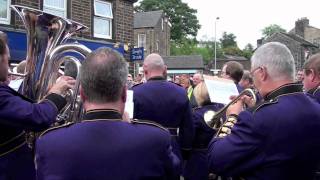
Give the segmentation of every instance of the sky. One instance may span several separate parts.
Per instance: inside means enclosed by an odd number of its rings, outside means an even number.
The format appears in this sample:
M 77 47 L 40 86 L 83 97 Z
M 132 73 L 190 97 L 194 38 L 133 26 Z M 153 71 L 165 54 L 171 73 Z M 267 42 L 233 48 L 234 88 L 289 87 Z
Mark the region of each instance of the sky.
M 192 8 L 198 10 L 197 15 L 201 28 L 198 33 L 197 39 L 214 39 L 214 29 L 216 16 L 220 18 L 216 23 L 216 28 L 217 40 L 221 38 L 223 32 L 232 33 L 237 37 L 238 46 L 242 49 L 250 42 L 256 48 L 256 40 L 262 37 L 262 29 L 272 24 L 277 24 L 289 32 L 295 25 L 295 21 L 303 17 L 307 17 L 309 20 L 309 25 L 320 28 L 320 13 L 319 9 L 320 5 L 320 0 L 243 0 L 181 0 L 186 3 Z

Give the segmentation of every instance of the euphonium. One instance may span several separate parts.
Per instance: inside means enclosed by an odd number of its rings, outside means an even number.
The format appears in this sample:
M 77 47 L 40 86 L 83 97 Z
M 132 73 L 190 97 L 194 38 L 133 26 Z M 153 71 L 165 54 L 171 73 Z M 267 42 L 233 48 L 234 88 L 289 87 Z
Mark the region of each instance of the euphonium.
M 62 114 L 58 116 L 61 120 L 61 117 L 66 118 L 63 120 L 69 119 L 73 119 L 74 112 L 78 103 L 77 98 L 79 86 L 79 69 L 81 64 L 79 57 L 84 58 L 92 51 L 80 43 L 67 43 L 67 41 L 75 33 L 88 28 L 83 25 L 73 21 L 34 9 L 27 7 L 15 5 L 10 6 L 21 18 L 26 29 L 27 37 L 27 45 L 26 66 L 22 88 L 22 94 L 37 102 L 41 100 L 47 93 L 49 88 L 53 85 L 58 77 L 58 71 L 60 67 L 67 59 L 73 61 L 77 67 L 78 73 L 75 87 L 70 94 L 72 96 L 67 108 L 68 110 L 64 109 Z M 77 57 L 75 57 L 66 56 L 66 54 L 76 53 Z
M 244 95 L 249 95 L 251 98 L 252 96 L 253 102 L 251 103 L 256 104 L 257 98 L 256 100 L 256 96 L 254 90 L 248 88 L 244 90 L 239 94 L 239 95 L 228 104 L 218 111 L 217 112 L 210 110 L 206 112 L 205 111 L 204 117 L 205 123 L 211 128 L 216 129 L 220 129 L 223 124 L 223 117 L 226 113 L 226 111 L 230 105 L 234 104 L 236 102 Z

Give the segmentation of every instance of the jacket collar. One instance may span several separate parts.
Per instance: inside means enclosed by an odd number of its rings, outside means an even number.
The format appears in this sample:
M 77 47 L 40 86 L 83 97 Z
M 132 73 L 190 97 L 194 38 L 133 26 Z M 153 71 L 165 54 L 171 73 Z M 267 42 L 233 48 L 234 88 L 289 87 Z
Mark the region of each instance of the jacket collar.
M 112 109 L 93 109 L 95 110 L 90 110 L 86 112 L 83 118 L 83 120 L 89 120 L 104 119 L 117 120 L 121 120 L 122 118 L 122 116 L 119 111 Z
M 287 84 L 283 85 L 276 89 L 270 92 L 266 95 L 264 99 L 267 101 L 272 100 L 270 99 L 274 99 L 282 95 L 293 93 L 300 92 L 302 92 L 303 86 L 302 84 L 292 83 Z
M 148 81 L 162 80 L 164 80 L 166 79 L 162 76 L 155 76 L 148 79 Z

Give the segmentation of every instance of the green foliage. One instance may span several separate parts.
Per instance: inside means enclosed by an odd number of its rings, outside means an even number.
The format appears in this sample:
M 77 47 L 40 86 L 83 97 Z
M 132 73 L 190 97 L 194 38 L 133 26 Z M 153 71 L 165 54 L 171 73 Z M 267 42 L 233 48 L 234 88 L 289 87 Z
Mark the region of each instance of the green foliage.
M 285 32 L 287 31 L 280 26 L 276 24 L 272 24 L 266 27 L 262 30 L 262 35 L 263 33 L 264 38 L 266 38 L 277 32 Z
M 200 29 L 200 25 L 196 15 L 197 11 L 197 10 L 193 9 L 188 6 L 188 4 L 184 3 L 180 0 L 142 0 L 140 4 L 141 5 L 135 6 L 135 10 L 139 12 L 145 12 L 149 11 L 162 10 L 165 12 L 169 19 L 171 24 L 172 24 L 171 31 L 171 39 L 180 43 L 185 39 L 189 37 L 194 38 L 196 37 L 199 29 Z
M 223 50 L 224 54 L 228 55 L 241 56 L 243 55 L 243 53 L 238 47 L 232 46 L 228 46 L 230 47 L 223 48 Z
M 253 53 L 253 49 L 254 50 L 252 45 L 249 43 L 245 46 L 245 47 L 242 52 L 243 52 L 242 55 L 248 59 L 250 59 Z
M 237 47 L 236 36 L 232 33 L 223 32 L 223 35 L 221 39 L 220 40 L 222 47 L 222 48 L 233 47 Z
M 205 64 L 209 64 L 207 63 L 214 59 L 214 42 L 210 41 L 201 42 L 201 44 L 194 39 L 184 39 L 179 43 L 177 43 L 173 41 L 171 43 L 171 55 L 173 56 L 186 55 L 200 55 L 203 57 L 204 61 Z M 223 51 L 222 51 L 220 43 L 217 43 L 217 56 L 218 58 L 223 56 Z

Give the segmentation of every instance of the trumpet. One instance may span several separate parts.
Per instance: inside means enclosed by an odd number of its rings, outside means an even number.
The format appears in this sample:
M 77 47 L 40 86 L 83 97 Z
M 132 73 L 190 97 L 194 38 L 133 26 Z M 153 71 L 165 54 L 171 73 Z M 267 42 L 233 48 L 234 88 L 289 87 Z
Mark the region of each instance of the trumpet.
M 257 100 L 255 93 L 255 91 L 249 88 L 248 88 L 244 90 L 237 96 L 237 97 L 228 104 L 218 111 L 217 112 L 210 110 L 205 112 L 204 117 L 205 123 L 211 128 L 216 129 L 220 129 L 224 122 L 223 119 L 223 115 L 224 117 L 225 113 L 229 106 L 233 104 L 238 101 L 241 97 L 245 95 L 249 95 L 253 100 L 253 104 L 256 104 Z

